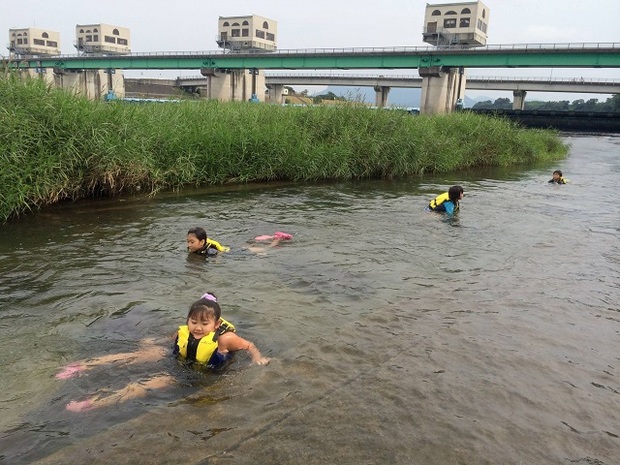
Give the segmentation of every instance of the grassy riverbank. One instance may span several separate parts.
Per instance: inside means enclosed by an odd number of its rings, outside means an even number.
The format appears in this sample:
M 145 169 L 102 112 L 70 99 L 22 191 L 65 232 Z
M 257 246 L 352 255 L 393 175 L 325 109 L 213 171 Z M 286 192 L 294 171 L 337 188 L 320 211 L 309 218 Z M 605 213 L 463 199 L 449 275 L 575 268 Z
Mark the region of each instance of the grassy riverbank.
M 284 107 L 264 104 L 205 102 L 158 104 L 135 104 L 94 102 L 72 96 L 60 90 L 47 88 L 40 80 L 23 81 L 7 76 L 0 78 L 0 220 L 61 200 L 115 194 L 138 190 L 149 192 L 192 185 L 278 180 L 309 181 L 327 179 L 400 178 L 434 172 L 446 172 L 481 166 L 520 164 L 566 156 L 567 149 L 554 132 L 521 129 L 511 122 L 470 114 L 456 114 L 438 117 L 413 117 L 400 111 L 379 111 L 351 105 L 343 107 Z

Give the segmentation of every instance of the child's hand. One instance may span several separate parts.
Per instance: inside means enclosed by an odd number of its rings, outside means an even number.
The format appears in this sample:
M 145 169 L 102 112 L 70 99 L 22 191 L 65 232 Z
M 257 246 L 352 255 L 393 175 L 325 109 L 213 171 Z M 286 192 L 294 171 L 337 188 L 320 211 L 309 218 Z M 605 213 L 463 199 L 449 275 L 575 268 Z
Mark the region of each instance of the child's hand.
M 267 365 L 272 360 L 269 358 L 265 357 L 261 357 L 253 362 L 257 364 L 258 365 Z

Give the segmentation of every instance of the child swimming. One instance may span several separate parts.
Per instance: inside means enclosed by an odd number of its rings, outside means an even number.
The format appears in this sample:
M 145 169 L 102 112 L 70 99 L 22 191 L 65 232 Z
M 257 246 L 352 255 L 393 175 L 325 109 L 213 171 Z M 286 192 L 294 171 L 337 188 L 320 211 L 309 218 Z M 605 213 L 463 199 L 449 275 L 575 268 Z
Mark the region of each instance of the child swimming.
M 438 196 L 429 203 L 427 210 L 438 212 L 444 212 L 450 215 L 452 215 L 459 210 L 460 201 L 464 195 L 464 188 L 458 185 L 450 187 L 448 191 Z
M 561 184 L 566 184 L 567 180 L 564 178 L 561 170 L 554 170 L 552 174 L 552 179 L 549 180 L 548 183 Z
M 207 257 L 218 255 L 218 252 L 226 252 L 230 251 L 230 248 L 226 246 L 222 246 L 219 242 L 208 238 L 205 229 L 198 227 L 194 227 L 188 231 L 186 240 L 188 252 Z
M 253 363 L 260 365 L 267 365 L 271 360 L 263 356 L 253 343 L 237 335 L 233 326 L 221 317 L 221 309 L 214 294 L 206 293 L 197 301 L 192 304 L 188 313 L 185 325 L 180 326 L 174 337 L 173 353 L 181 359 L 213 368 L 221 366 L 230 359 L 233 353 L 247 350 Z M 150 362 L 161 360 L 169 351 L 155 343 L 152 339 L 143 340 L 143 346 L 137 351 L 103 356 L 68 365 L 56 375 L 56 379 L 68 379 L 76 376 L 85 371 L 104 364 L 113 363 L 133 364 L 139 362 Z M 167 387 L 174 383 L 174 378 L 170 375 L 165 374 L 153 377 L 144 381 L 131 383 L 107 396 L 99 394 L 83 401 L 72 401 L 67 404 L 66 409 L 70 411 L 79 412 L 114 404 L 136 398 L 146 396 L 149 390 Z

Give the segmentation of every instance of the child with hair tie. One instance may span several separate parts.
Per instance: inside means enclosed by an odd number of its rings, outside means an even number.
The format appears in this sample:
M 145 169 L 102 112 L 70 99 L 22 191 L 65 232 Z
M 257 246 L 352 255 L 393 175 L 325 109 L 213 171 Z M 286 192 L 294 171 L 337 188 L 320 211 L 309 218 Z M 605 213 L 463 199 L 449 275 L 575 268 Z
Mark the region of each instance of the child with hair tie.
M 221 317 L 221 309 L 214 293 L 206 293 L 197 301 L 192 304 L 188 313 L 185 325 L 180 326 L 174 336 L 173 353 L 182 359 L 210 367 L 219 367 L 230 359 L 233 353 L 244 350 L 248 352 L 253 363 L 260 365 L 267 365 L 271 360 L 263 356 L 253 343 L 237 335 L 234 326 Z M 168 351 L 164 348 L 155 344 L 152 338 L 144 341 L 144 345 L 139 351 L 103 356 L 68 365 L 56 375 L 56 379 L 67 379 L 77 376 L 83 372 L 104 364 L 113 363 L 131 364 L 135 363 L 156 361 L 165 357 Z M 89 410 L 144 396 L 152 389 L 158 389 L 171 385 L 175 379 L 167 374 L 153 377 L 144 381 L 131 383 L 125 387 L 106 396 L 99 394 L 83 401 L 73 401 L 67 404 L 66 409 L 76 412 Z

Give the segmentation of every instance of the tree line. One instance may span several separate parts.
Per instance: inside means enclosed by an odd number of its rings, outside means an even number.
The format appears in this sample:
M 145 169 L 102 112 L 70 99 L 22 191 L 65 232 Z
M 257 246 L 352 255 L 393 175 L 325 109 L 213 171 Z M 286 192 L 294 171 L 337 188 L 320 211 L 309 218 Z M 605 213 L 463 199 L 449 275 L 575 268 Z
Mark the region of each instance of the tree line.
M 524 110 L 564 111 L 595 112 L 613 112 L 620 113 L 620 95 L 616 94 L 602 102 L 595 98 L 586 100 L 582 99 L 575 100 L 571 102 L 567 100 L 559 101 L 525 101 Z M 489 100 L 476 103 L 472 108 L 475 109 L 512 109 L 512 101 L 508 98 L 499 98 L 494 101 Z

